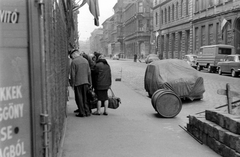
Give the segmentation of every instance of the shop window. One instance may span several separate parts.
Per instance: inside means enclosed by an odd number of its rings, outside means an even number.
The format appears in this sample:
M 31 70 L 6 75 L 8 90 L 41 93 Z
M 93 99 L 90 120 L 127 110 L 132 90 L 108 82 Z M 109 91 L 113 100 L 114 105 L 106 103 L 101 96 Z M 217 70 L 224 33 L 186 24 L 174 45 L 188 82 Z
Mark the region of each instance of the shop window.
M 165 23 L 167 23 L 167 9 L 165 7 Z
M 161 22 L 163 25 L 163 10 L 161 10 Z
M 172 6 L 172 21 L 174 21 L 174 20 L 175 10 L 174 12 L 175 8 L 173 4 Z
M 195 3 L 195 12 L 199 12 L 199 0 L 196 0 Z
M 143 10 L 143 2 L 140 2 L 139 5 L 139 12 L 143 12 L 144 8 Z
M 158 13 L 155 13 L 155 17 L 156 27 L 158 24 Z
M 172 14 L 170 12 L 171 10 L 169 5 L 168 12 L 168 22 L 171 22 L 170 15 Z
M 207 1 L 206 0 L 202 0 L 201 3 L 201 10 L 204 10 L 202 11 L 206 10 L 206 3 Z
M 184 16 L 183 15 L 183 0 L 181 0 L 180 9 L 180 17 Z
M 213 24 L 210 24 L 208 28 L 209 28 L 208 33 L 208 43 L 209 45 L 213 45 L 214 43 L 213 29 Z
M 143 24 L 142 20 L 140 20 L 138 21 L 139 27 L 139 31 L 143 31 Z
M 178 12 L 179 9 L 179 5 L 177 1 L 176 8 L 176 17 L 177 21 L 178 19 L 179 10 Z

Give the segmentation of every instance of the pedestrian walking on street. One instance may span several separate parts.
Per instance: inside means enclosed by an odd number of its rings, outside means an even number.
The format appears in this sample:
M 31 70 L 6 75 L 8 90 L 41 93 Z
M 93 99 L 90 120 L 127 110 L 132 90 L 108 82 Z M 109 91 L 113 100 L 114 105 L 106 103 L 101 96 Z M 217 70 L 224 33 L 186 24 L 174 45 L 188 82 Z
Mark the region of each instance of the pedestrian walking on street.
M 75 100 L 78 107 L 78 110 L 77 110 L 73 112 L 78 112 L 77 117 L 81 117 L 90 116 L 90 113 L 91 111 L 88 105 L 87 94 L 87 92 L 92 83 L 91 78 L 91 73 L 88 61 L 80 55 L 80 53 L 77 49 L 73 49 L 75 50 L 72 50 L 70 55 L 72 59 L 70 71 L 70 78 L 72 87 L 74 88 Z
M 94 71 L 94 80 L 96 81 L 95 84 L 95 91 L 97 95 L 98 99 L 97 106 L 97 111 L 94 112 L 93 115 L 100 115 L 101 113 L 101 106 L 104 105 L 104 110 L 103 115 L 108 115 L 108 113 L 107 111 L 109 102 L 108 99 L 108 90 L 111 86 L 112 82 L 111 74 L 111 70 L 109 65 L 106 59 L 104 59 L 103 55 L 100 55 L 98 58 L 97 62 L 96 60 L 96 65 Z
M 134 54 L 134 62 L 137 62 L 137 54 Z

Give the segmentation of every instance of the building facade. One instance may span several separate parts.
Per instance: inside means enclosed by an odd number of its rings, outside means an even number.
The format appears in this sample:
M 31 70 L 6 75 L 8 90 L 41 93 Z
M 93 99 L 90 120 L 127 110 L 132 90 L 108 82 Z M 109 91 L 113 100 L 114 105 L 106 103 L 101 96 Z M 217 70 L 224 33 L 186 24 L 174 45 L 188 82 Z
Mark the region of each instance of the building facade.
M 193 47 L 194 53 L 198 53 L 201 46 L 207 45 L 222 44 L 232 45 L 236 48 L 236 53 L 240 54 L 240 0 L 215 0 L 217 1 L 211 0 L 207 1 L 201 0 L 194 0 L 193 5 L 194 6 L 193 10 L 193 39 L 194 43 Z
M 192 25 L 192 0 L 155 0 L 153 4 L 154 9 L 153 14 L 154 20 L 153 18 L 154 33 L 157 34 L 157 51 L 161 59 L 176 58 L 182 58 L 186 54 L 192 53 L 192 32 L 193 34 Z
M 132 58 L 135 54 L 142 57 L 145 57 L 146 55 L 151 53 L 150 39 L 151 35 L 152 27 L 152 11 L 150 7 L 151 5 L 150 3 L 144 0 L 138 0 L 132 3 L 123 3 L 122 17 L 123 19 L 123 45 L 124 53 L 127 58 Z
M 98 52 L 103 53 L 104 51 L 103 49 L 101 40 L 103 36 L 103 29 L 101 28 L 97 28 L 99 29 L 95 29 L 91 34 L 90 41 L 90 53 Z
M 103 35 L 101 41 L 102 45 L 103 53 L 104 54 L 108 56 L 109 56 L 113 53 L 112 52 L 111 50 L 112 50 L 111 46 L 110 42 L 111 44 L 111 36 L 112 28 L 112 24 L 114 21 L 114 19 L 112 15 L 111 17 L 110 17 L 104 21 L 102 25 L 103 27 Z
M 123 48 L 123 13 L 122 15 L 123 7 L 123 3 L 119 2 L 117 2 L 113 8 L 114 10 L 114 20 L 113 25 L 112 42 L 112 46 L 113 54 L 118 54 L 121 56 L 119 57 L 124 57 Z

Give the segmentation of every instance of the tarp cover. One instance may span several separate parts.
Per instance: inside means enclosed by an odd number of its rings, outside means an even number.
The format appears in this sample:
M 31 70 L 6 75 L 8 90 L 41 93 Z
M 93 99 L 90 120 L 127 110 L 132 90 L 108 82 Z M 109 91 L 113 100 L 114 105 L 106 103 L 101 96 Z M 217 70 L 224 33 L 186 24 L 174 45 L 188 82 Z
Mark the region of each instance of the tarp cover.
M 166 59 L 164 60 L 154 61 L 147 66 L 145 73 L 144 83 L 145 89 L 149 94 L 151 96 L 156 90 L 161 89 L 170 89 L 176 93 L 176 94 L 182 98 L 188 98 L 192 100 L 195 99 L 199 99 L 203 98 L 203 94 L 205 91 L 204 85 L 202 77 L 198 76 L 198 71 L 193 68 L 186 63 L 185 61 L 177 59 Z

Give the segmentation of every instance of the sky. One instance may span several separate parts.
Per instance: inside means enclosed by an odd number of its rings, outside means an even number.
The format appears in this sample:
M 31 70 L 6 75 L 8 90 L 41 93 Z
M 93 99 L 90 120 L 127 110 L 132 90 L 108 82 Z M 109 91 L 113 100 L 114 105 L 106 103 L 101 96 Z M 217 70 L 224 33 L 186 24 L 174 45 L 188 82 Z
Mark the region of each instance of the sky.
M 92 14 L 90 13 L 88 4 L 86 4 L 81 8 L 79 9 L 78 20 L 79 41 L 87 41 L 94 29 L 96 29 L 102 27 L 102 23 L 108 18 L 114 14 L 114 12 L 113 8 L 117 1 L 118 0 L 98 0 L 99 4 L 100 15 L 99 20 L 99 26 L 95 26 L 94 23 L 94 18 Z M 81 3 L 83 1 L 80 1 L 80 5 Z

